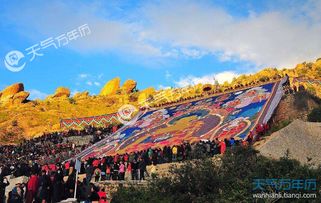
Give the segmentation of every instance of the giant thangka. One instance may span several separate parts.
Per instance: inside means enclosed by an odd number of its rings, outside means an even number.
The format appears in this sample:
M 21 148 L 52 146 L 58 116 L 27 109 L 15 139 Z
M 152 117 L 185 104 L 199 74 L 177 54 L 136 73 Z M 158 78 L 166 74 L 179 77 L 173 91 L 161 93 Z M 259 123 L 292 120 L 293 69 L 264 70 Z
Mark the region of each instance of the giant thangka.
M 234 92 L 211 97 L 164 108 L 163 109 L 153 110 L 136 115 L 139 117 L 135 123 L 125 126 L 120 129 L 113 135 L 108 137 L 77 155 L 77 157 L 84 159 L 91 157 L 100 157 L 102 156 L 126 153 L 147 149 L 151 147 L 155 148 L 180 144 L 184 141 L 193 142 L 204 140 L 212 140 L 217 138 L 220 140 L 232 138 L 239 139 L 246 139 L 250 131 L 254 129 L 258 123 L 265 123 L 270 119 L 282 96 L 283 92 L 282 85 L 284 80 L 278 82 L 266 84 Z

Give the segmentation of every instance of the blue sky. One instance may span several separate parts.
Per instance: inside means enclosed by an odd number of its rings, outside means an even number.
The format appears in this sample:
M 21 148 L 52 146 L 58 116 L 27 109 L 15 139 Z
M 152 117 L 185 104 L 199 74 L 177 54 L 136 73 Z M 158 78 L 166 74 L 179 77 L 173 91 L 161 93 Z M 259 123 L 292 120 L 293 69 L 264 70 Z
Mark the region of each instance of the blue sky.
M 3 61 L 0 65 L 0 89 L 15 82 L 24 82 L 26 90 L 31 92 L 31 98 L 43 98 L 54 91 L 59 86 L 66 86 L 73 92 L 89 90 L 91 94 L 97 94 L 106 82 L 119 75 L 123 83 L 126 79 L 135 79 L 138 83 L 138 90 L 151 86 L 158 88 L 183 86 L 201 82 L 205 83 L 212 82 L 214 77 L 222 82 L 240 74 L 255 72 L 265 67 L 292 67 L 299 62 L 315 60 L 321 56 L 321 2 L 316 0 L 302 1 L 287 0 L 263 1 L 255 0 L 247 1 L 241 0 L 187 1 L 131 1 L 42 1 L 0 0 L 0 55 Z M 84 24 L 88 25 L 91 34 L 70 41 L 64 46 L 56 48 L 52 46 L 38 50 L 43 54 L 30 61 L 31 56 L 25 49 L 50 38 L 54 39 L 75 29 Z M 26 62 L 25 68 L 18 72 L 11 72 L 5 67 L 6 54 L 13 50 L 17 50 L 24 54 L 17 67 Z M 57 44 L 57 39 L 52 42 Z

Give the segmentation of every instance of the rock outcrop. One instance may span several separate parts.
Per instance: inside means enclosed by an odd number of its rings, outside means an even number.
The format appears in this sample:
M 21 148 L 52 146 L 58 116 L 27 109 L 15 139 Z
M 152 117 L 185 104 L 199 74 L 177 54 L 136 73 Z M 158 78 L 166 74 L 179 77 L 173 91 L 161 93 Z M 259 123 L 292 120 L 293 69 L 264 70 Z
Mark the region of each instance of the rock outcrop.
M 62 97 L 69 97 L 70 95 L 70 90 L 68 88 L 62 87 L 58 87 L 55 92 L 53 96 L 52 96 L 53 98 Z
M 28 96 L 29 98 L 30 93 L 25 91 L 20 91 L 22 92 L 19 92 L 13 96 L 13 103 L 17 104 L 22 103 L 27 100 Z
M 19 104 L 25 101 L 29 96 L 30 95 L 29 92 L 25 92 L 24 89 L 24 85 L 21 83 L 17 83 L 7 87 L 2 91 L 0 93 L 0 101 L 1 103 L 6 105 L 9 104 Z
M 99 95 L 104 96 L 112 95 L 116 94 L 120 87 L 120 78 L 118 77 L 115 78 L 107 82 L 103 88 L 101 90 Z
M 3 102 L 8 101 L 6 100 L 11 99 L 15 96 L 14 95 L 22 91 L 24 91 L 24 85 L 21 83 L 17 83 L 12 85 L 11 85 L 7 87 L 2 91 L 1 90 L 1 94 L 0 101 Z
M 136 88 L 137 82 L 133 80 L 129 79 L 125 81 L 121 89 L 123 93 L 128 94 L 130 93 Z

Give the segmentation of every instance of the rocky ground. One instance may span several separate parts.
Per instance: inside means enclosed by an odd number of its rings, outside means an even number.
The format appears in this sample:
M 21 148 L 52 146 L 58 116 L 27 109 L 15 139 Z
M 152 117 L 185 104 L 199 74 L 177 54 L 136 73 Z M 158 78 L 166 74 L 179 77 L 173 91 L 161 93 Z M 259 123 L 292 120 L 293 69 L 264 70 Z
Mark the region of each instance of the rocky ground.
M 256 144 L 256 149 L 258 149 L 262 155 L 275 159 L 283 157 L 288 153 L 289 157 L 295 159 L 299 161 L 303 164 L 309 164 L 317 166 L 317 165 L 321 164 L 321 123 L 306 122 L 299 120 L 295 120 L 290 124 L 286 127 L 274 133 L 270 136 L 265 138 L 262 142 Z
M 282 121 L 291 121 L 295 119 L 299 119 L 305 121 L 307 121 L 307 116 L 311 110 L 315 108 L 321 104 L 317 104 L 319 102 L 317 98 L 306 92 L 300 92 L 300 93 L 284 95 L 277 108 L 275 112 L 273 118 L 272 116 L 273 123 L 278 123 Z
M 318 107 L 320 104 L 320 100 L 305 92 L 300 92 L 300 93 L 285 95 L 279 104 L 272 118 L 274 127 L 281 123 L 290 123 L 289 125 L 282 129 L 273 133 L 269 136 L 263 137 L 263 139 L 255 143 L 255 148 L 259 150 L 262 155 L 276 159 L 285 156 L 288 152 L 290 157 L 298 160 L 303 164 L 309 164 L 316 165 L 321 164 L 321 123 L 315 123 L 307 122 L 307 116 L 312 109 Z

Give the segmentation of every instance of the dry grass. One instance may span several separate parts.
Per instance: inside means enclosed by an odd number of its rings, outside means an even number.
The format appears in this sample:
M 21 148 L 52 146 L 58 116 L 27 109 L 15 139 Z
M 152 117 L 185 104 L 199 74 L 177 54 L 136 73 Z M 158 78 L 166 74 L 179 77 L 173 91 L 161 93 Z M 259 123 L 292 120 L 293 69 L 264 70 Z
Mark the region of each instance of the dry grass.
M 68 98 L 60 98 L 49 100 L 40 101 L 40 100 L 30 102 L 23 104 L 10 106 L 0 107 L 0 138 L 4 138 L 7 133 L 12 129 L 12 121 L 16 120 L 19 128 L 21 128 L 23 132 L 23 136 L 28 139 L 33 137 L 42 135 L 45 132 L 52 132 L 61 130 L 60 127 L 60 119 L 65 118 L 69 118 L 84 117 L 107 114 L 116 112 L 121 105 L 128 101 L 128 95 L 118 95 L 114 96 L 104 96 L 106 97 L 99 96 L 84 98 L 86 99 L 75 100 L 75 103 L 69 101 Z M 0 139 L 0 144 L 8 143 L 8 140 L 4 139 Z M 14 142 L 16 140 L 10 140 L 10 143 Z M 136 103 L 130 103 L 134 105 Z

